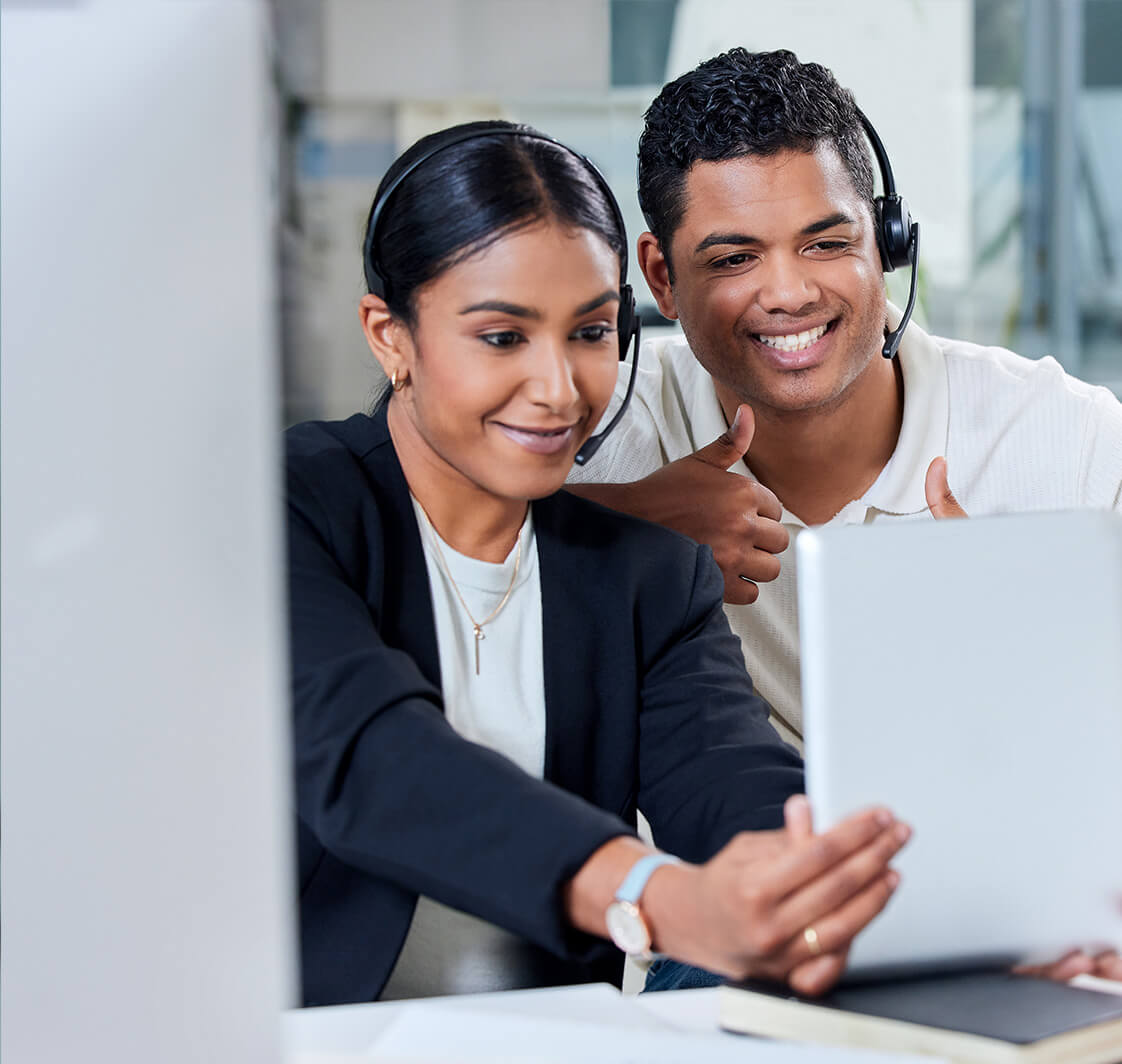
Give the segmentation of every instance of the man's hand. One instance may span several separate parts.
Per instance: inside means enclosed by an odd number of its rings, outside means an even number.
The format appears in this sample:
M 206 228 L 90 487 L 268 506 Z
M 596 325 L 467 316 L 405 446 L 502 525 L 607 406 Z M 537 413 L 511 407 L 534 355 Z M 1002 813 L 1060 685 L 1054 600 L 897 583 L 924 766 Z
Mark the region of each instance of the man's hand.
M 750 478 L 726 471 L 748 452 L 756 428 L 751 407 L 742 404 L 728 431 L 706 446 L 635 483 L 606 485 L 570 485 L 568 490 L 602 504 L 668 527 L 710 547 L 725 579 L 725 602 L 743 604 L 755 602 L 759 594 L 758 582 L 775 580 L 781 566 L 777 556 L 787 548 L 790 537 L 779 521 L 783 509 L 772 491 Z
M 1094 967 L 1090 974 L 1107 979 L 1122 982 L 1122 958 L 1116 950 L 1110 950 L 1094 957 Z
M 804 797 L 792 798 L 785 831 L 741 833 L 705 865 L 668 867 L 652 878 L 643 899 L 658 949 L 685 962 L 735 978 L 757 977 L 786 981 L 801 994 L 823 994 L 840 977 L 851 940 L 885 907 L 899 880 L 888 864 L 911 833 L 884 809 L 863 811 L 820 835 L 812 834 Z
M 1067 981 L 1079 975 L 1091 975 L 1100 978 L 1122 982 L 1122 958 L 1117 950 L 1112 949 L 1093 955 L 1077 950 L 1070 951 L 1058 960 L 1050 964 L 1034 965 L 1024 965 L 1013 968 L 1016 973 L 1051 979 L 1055 981 Z M 1122 910 L 1122 898 L 1118 904 Z
M 744 604 L 755 602 L 759 594 L 758 583 L 774 580 L 781 570 L 777 556 L 787 548 L 790 536 L 780 522 L 782 507 L 773 492 L 753 479 L 727 472 L 748 453 L 755 431 L 754 415 L 749 405 L 741 404 L 728 431 L 706 446 L 646 478 L 650 490 L 661 495 L 662 515 L 653 519 L 711 547 L 725 580 L 725 602 Z
M 936 519 L 966 518 L 968 515 L 960 505 L 951 491 L 947 476 L 947 465 L 945 457 L 937 457 L 930 463 L 925 480 L 925 494 L 929 509 Z
M 1122 959 L 1116 951 L 1111 950 L 1096 955 L 1092 955 L 1079 951 L 1071 951 L 1053 963 L 1040 965 L 1022 965 L 1013 969 L 1017 974 L 1028 975 L 1062 982 L 1067 981 L 1077 976 L 1086 974 L 1122 982 Z

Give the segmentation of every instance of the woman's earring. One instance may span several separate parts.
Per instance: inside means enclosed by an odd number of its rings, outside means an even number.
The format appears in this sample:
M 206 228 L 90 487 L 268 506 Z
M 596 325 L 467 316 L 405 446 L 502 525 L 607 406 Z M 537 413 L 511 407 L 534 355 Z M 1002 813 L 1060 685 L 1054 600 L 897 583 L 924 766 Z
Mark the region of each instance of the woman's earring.
M 398 376 L 398 371 L 395 367 L 391 375 L 390 381 L 393 392 L 400 392 L 405 386 L 407 379 L 407 375 L 403 375 L 399 381 Z

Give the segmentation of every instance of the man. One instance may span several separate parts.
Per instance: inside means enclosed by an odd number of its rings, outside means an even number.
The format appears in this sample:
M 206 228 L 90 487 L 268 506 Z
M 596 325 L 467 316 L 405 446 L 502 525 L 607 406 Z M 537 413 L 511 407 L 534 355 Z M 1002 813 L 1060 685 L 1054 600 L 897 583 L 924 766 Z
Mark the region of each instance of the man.
M 805 526 L 1080 507 L 1122 510 L 1122 406 L 1109 391 L 1074 380 L 1051 358 L 1033 362 L 1004 350 L 934 337 L 909 324 L 893 359 L 881 357 L 886 334 L 901 317 L 886 301 L 875 225 L 872 168 L 854 99 L 823 66 L 799 63 L 790 51 L 754 54 L 735 48 L 665 86 L 649 110 L 639 147 L 639 199 L 650 229 L 638 239 L 638 260 L 662 314 L 680 322 L 685 338 L 644 344 L 632 409 L 592 463 L 571 478 L 580 494 L 664 524 L 711 545 L 725 576 L 726 609 L 757 687 L 773 708 L 773 722 L 785 738 L 802 745 L 793 538 Z M 1122 961 L 1113 953 L 1094 958 L 1077 953 L 1039 971 L 1060 980 L 1087 971 L 1122 979 Z M 666 963 L 647 988 L 706 984 L 708 975 Z
M 881 357 L 885 334 L 901 317 L 886 301 L 874 219 L 872 167 L 854 99 L 823 66 L 799 63 L 790 51 L 754 54 L 734 48 L 666 86 L 649 109 L 639 147 L 639 199 L 650 229 L 638 240 L 638 260 L 662 314 L 680 322 L 685 338 L 644 344 L 632 410 L 592 463 L 572 476 L 580 494 L 669 526 L 711 546 L 726 578 L 726 611 L 743 647 L 749 670 L 783 737 L 802 745 L 793 539 L 802 526 L 1080 507 L 1122 510 L 1122 406 L 1109 391 L 1074 380 L 1051 358 L 1033 362 L 1003 350 L 930 336 L 910 323 L 894 359 Z

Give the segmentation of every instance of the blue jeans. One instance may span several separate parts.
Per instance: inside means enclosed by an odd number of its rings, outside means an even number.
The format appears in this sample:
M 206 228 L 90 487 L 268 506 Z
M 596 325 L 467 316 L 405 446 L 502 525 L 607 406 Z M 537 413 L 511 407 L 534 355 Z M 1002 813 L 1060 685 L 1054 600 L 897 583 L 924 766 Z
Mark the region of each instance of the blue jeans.
M 642 992 L 650 992 L 718 986 L 725 982 L 722 977 L 713 973 L 675 961 L 669 958 L 660 958 L 652 963 L 648 971 L 645 984 Z

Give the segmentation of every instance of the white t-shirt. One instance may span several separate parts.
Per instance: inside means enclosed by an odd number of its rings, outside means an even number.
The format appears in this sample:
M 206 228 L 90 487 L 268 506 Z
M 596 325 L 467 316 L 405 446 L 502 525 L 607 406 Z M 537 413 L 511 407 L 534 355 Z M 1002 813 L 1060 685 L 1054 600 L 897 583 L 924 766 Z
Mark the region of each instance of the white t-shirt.
M 488 563 L 459 553 L 438 537 L 418 503 L 413 500 L 427 565 L 436 629 L 445 717 L 461 736 L 504 754 L 530 774 L 540 778 L 544 772 L 545 719 L 541 592 L 535 535 L 529 510 L 515 545 L 502 563 Z M 510 588 L 510 596 L 498 614 L 482 627 L 483 637 L 478 643 L 480 673 L 475 672 L 476 641 L 473 625 L 449 580 L 449 572 L 475 621 L 487 619 Z
M 1122 406 L 1110 391 L 1072 379 L 1051 357 L 1032 362 L 1006 350 L 930 336 L 913 323 L 907 328 L 898 353 L 904 381 L 904 418 L 895 451 L 874 484 L 858 499 L 850 502 L 827 524 L 844 525 L 884 520 L 931 520 L 923 488 L 931 459 L 946 455 L 950 488 L 969 515 L 1087 507 L 1122 510 Z M 633 402 L 622 422 L 586 468 L 575 468 L 569 482 L 620 483 L 635 481 L 715 440 L 728 426 L 711 381 L 681 336 L 643 343 Z M 776 581 L 761 584 L 756 604 L 724 606 L 732 628 L 740 638 L 748 669 L 759 691 L 774 709 L 772 720 L 783 737 L 801 747 L 802 723 L 794 542 L 803 522 L 784 509 L 781 520 L 792 537 Z M 751 454 L 731 470 L 750 477 Z M 616 395 L 622 396 L 630 366 L 622 366 Z
M 434 614 L 446 719 L 461 736 L 505 755 L 531 775 L 541 778 L 545 767 L 545 705 L 542 634 L 542 605 L 536 541 L 529 511 L 519 534 L 519 540 L 502 563 L 487 563 L 459 553 L 438 537 L 415 498 L 413 504 L 425 554 Z M 495 990 L 539 985 L 537 957 L 521 939 L 503 929 L 420 896 L 403 948 L 380 998 L 386 1000 Z M 482 626 L 477 675 L 475 630 L 449 579 L 450 573 L 475 621 L 487 619 L 510 588 L 510 596 L 494 618 Z

